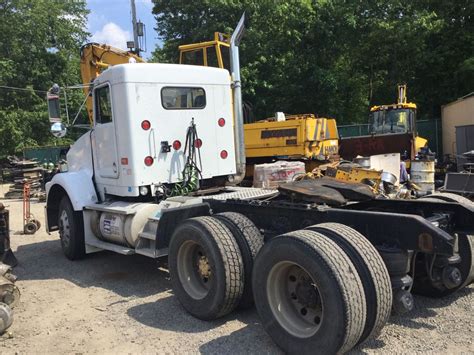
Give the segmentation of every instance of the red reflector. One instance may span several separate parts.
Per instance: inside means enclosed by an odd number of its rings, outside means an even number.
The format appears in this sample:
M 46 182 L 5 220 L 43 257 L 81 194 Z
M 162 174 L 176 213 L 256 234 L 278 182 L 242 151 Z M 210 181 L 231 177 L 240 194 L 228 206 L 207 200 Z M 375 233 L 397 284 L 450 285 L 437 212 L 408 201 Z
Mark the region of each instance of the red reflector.
M 195 139 L 194 146 L 199 149 L 199 147 L 200 149 L 202 145 L 202 141 L 201 139 L 197 139 L 196 141 Z
M 181 148 L 181 142 L 179 140 L 175 140 L 172 145 L 173 147 L 173 149 L 178 150 Z
M 128 165 L 128 158 L 124 157 L 122 157 L 121 160 L 121 164 L 124 165 Z
M 151 156 L 147 156 L 146 158 L 145 156 L 144 162 L 146 166 L 151 166 L 153 164 L 154 160 Z
M 221 127 L 225 126 L 225 122 L 226 123 L 224 118 L 219 118 L 218 123 L 219 126 Z
M 145 121 L 142 121 L 141 125 L 142 129 L 147 130 L 151 128 L 151 123 L 147 120 L 143 120 Z
M 226 150 L 222 150 L 220 153 L 220 157 L 223 159 L 226 159 L 228 156 L 228 152 Z

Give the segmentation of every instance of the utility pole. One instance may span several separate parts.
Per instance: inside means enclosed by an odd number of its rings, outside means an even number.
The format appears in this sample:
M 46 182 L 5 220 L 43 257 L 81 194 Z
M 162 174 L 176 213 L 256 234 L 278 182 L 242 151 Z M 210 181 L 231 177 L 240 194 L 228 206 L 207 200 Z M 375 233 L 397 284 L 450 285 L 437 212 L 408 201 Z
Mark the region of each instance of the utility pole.
M 133 29 L 134 43 L 134 50 L 137 55 L 140 56 L 140 46 L 138 36 L 137 22 L 136 17 L 136 13 L 135 0 L 131 0 L 132 20 Z

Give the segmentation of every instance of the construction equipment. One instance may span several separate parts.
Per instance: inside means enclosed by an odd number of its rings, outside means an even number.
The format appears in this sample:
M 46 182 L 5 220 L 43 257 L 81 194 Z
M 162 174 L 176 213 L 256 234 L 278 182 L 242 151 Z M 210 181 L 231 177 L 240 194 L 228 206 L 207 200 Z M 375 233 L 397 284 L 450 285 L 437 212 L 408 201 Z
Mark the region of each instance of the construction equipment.
M 248 123 L 244 125 L 246 154 L 248 164 L 266 163 L 275 159 L 296 160 L 301 160 L 305 162 L 307 166 L 307 170 L 312 170 L 316 164 L 338 158 L 338 135 L 336 121 L 333 119 L 323 118 L 319 118 L 312 114 L 290 115 L 285 115 L 282 113 L 277 113 L 276 119 L 269 119 L 252 123 Z
M 282 194 L 275 190 L 238 187 L 245 174 L 244 132 L 238 50 L 244 27 L 243 16 L 230 39 L 231 75 L 224 69 L 190 65 L 152 64 L 114 65 L 105 71 L 92 82 L 93 127 L 76 141 L 67 154 L 68 170 L 57 173 L 47 185 L 46 226 L 48 232 L 58 231 L 64 254 L 71 260 L 79 259 L 90 253 L 107 250 L 125 255 L 140 254 L 154 259 L 167 256 L 173 292 L 186 310 L 198 319 L 211 320 L 224 316 L 238 307 L 248 307 L 254 302 L 267 332 L 285 352 L 311 352 L 317 349 L 323 353 L 342 353 L 378 334 L 388 319 L 392 305 L 407 310 L 413 307 L 410 289 L 420 281 L 424 289 L 445 294 L 453 293 L 471 281 L 473 256 L 467 235 L 473 234 L 474 207 L 455 203 L 424 201 L 375 200 L 359 189 L 347 190 L 347 184 L 330 182 L 331 188 L 340 192 L 343 200 L 335 209 L 313 198 L 318 189 L 310 181 L 292 182 Z M 349 204 L 353 193 L 367 197 Z M 414 264 L 419 259 L 421 264 L 414 274 Z
M 370 110 L 370 118 L 369 123 L 370 135 L 353 137 L 341 137 L 339 144 L 340 146 L 340 154 L 344 159 L 351 160 L 358 155 L 366 156 L 389 153 L 399 153 L 407 160 L 413 160 L 423 147 L 427 146 L 427 140 L 418 136 L 416 128 L 416 104 L 407 101 L 406 92 L 406 85 L 398 85 L 398 98 L 397 103 L 389 105 L 373 106 Z
M 230 36 L 219 32 L 214 32 L 214 39 L 211 41 L 197 43 L 184 45 L 179 46 L 179 63 L 182 64 L 197 65 L 215 67 L 226 69 L 230 72 L 230 58 L 229 54 L 230 42 Z
M 94 79 L 98 77 L 102 72 L 111 66 L 126 63 L 140 63 L 145 62 L 145 60 L 132 52 L 128 52 L 105 44 L 91 43 L 87 43 L 82 46 L 80 50 L 80 64 L 81 76 L 84 87 L 84 92 L 87 98 L 86 101 L 87 110 L 90 124 L 93 125 L 93 111 L 92 98 L 90 94 L 90 86 Z

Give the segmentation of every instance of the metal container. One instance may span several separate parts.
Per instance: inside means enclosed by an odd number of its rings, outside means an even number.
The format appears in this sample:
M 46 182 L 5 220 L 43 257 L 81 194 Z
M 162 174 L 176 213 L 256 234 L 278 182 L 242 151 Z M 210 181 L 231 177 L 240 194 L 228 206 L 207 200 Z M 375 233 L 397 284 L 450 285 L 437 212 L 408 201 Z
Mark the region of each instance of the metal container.
M 392 185 L 395 185 L 397 181 L 397 177 L 393 174 L 389 172 L 385 171 L 381 173 L 381 180 L 384 182 L 388 183 Z
M 435 161 L 420 161 L 411 161 L 410 174 L 410 180 L 418 186 L 420 187 L 422 193 L 433 193 L 434 191 Z
M 366 168 L 370 168 L 370 157 L 357 157 L 353 159 L 353 162 L 360 165 L 361 167 Z

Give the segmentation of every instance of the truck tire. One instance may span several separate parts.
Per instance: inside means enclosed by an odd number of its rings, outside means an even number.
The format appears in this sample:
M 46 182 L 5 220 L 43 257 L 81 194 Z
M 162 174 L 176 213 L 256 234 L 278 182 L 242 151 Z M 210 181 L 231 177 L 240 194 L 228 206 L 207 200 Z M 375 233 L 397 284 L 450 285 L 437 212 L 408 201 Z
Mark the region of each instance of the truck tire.
M 458 238 L 459 254 L 462 262 L 452 265 L 458 268 L 461 274 L 461 284 L 458 286 L 450 289 L 446 288 L 441 289 L 433 285 L 428 276 L 424 267 L 424 262 L 418 262 L 415 271 L 413 288 L 412 293 L 422 295 L 427 297 L 438 298 L 444 297 L 452 294 L 470 284 L 474 282 L 474 235 L 459 234 Z M 422 259 L 425 256 L 421 255 Z
M 423 197 L 420 198 L 423 199 L 428 199 L 435 198 L 435 199 L 444 201 L 449 202 L 457 202 L 468 207 L 473 208 L 474 208 L 474 202 L 465 197 L 453 193 L 443 192 L 434 192 L 433 194 L 427 195 Z
M 253 285 L 255 304 L 265 329 L 277 345 L 289 354 L 334 354 L 347 352 L 358 343 L 364 329 L 366 316 L 366 302 L 361 281 L 352 262 L 338 245 L 322 234 L 308 230 L 300 230 L 276 237 L 265 243 L 256 258 L 253 273 Z
M 178 226 L 171 237 L 168 260 L 172 286 L 175 294 L 185 309 L 195 317 L 204 320 L 213 320 L 230 313 L 238 304 L 242 296 L 244 280 L 242 257 L 238 246 L 230 231 L 224 223 L 212 217 L 204 216 L 187 219 Z
M 82 212 L 74 211 L 68 196 L 63 196 L 60 202 L 59 207 L 58 217 L 59 235 L 60 237 L 62 250 L 66 257 L 71 260 L 77 260 L 83 258 L 85 254 L 84 227 Z
M 367 316 L 364 330 L 360 339 L 359 344 L 370 338 L 376 338 L 379 334 L 390 316 L 392 305 L 392 288 L 389 274 L 385 264 L 381 256 L 377 250 L 362 234 L 350 227 L 339 223 L 323 223 L 305 228 L 323 234 L 336 243 L 349 257 L 357 270 L 364 288 L 367 307 L 366 314 Z
M 252 221 L 242 214 L 233 212 L 223 212 L 212 216 L 224 223 L 231 232 L 239 247 L 242 256 L 244 273 L 244 285 L 242 297 L 240 302 L 237 308 L 244 309 L 254 306 L 252 287 L 252 271 L 255 257 L 264 243 L 264 239 L 259 230 Z

